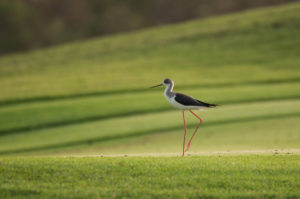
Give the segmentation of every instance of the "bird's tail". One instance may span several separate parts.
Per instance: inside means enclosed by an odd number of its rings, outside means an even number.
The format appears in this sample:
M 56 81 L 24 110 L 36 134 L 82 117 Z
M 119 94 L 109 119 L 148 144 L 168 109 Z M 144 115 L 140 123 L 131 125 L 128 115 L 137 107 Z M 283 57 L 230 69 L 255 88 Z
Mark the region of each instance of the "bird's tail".
M 208 104 L 208 107 L 214 108 L 215 107 L 220 105 L 214 104 Z
M 212 104 L 201 101 L 197 100 L 200 104 L 201 102 L 201 105 L 207 107 L 212 108 L 218 106 L 217 104 Z

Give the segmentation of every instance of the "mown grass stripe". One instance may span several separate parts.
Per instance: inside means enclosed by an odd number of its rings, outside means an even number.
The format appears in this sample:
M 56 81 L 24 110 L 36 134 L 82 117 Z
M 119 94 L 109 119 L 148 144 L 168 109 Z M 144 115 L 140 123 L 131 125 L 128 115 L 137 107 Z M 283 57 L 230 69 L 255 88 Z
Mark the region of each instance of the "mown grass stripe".
M 145 111 L 143 110 L 138 111 L 121 113 L 108 115 L 104 116 L 102 115 L 89 117 L 73 120 L 67 120 L 59 122 L 47 123 L 42 124 L 34 126 L 31 126 L 19 128 L 4 130 L 0 131 L 0 136 L 5 135 L 23 133 L 28 131 L 32 131 L 50 128 L 54 128 L 76 124 L 80 124 L 98 121 L 112 119 L 130 116 L 142 115 L 143 114 L 156 113 L 168 111 L 171 109 L 169 108 L 163 108 L 155 110 L 155 109 Z
M 98 121 L 104 120 L 113 119 L 130 116 L 136 116 L 146 114 L 150 114 L 164 112 L 172 110 L 175 110 L 170 106 L 166 107 L 160 108 L 159 109 L 137 110 L 131 112 L 127 112 L 107 115 L 101 115 L 82 118 L 81 119 L 67 120 L 56 122 L 52 122 L 40 124 L 33 126 L 29 126 L 18 128 L 8 129 L 4 130 L 0 130 L 0 136 L 9 135 L 28 132 L 38 130 L 50 128 L 55 128 L 59 127 L 72 125 L 77 124 L 81 124 Z M 220 102 L 219 105 L 244 104 L 248 103 L 274 101 L 291 100 L 296 99 L 300 99 L 300 96 L 288 97 L 283 97 L 269 99 L 265 99 L 261 98 L 262 99 L 248 100 L 233 100 L 227 101 L 225 100 Z
M 10 150 L 6 150 L 0 151 L 0 155 L 5 155 L 22 153 L 39 151 L 53 149 L 76 146 L 78 145 L 98 143 L 115 140 L 131 138 L 142 137 L 140 136 L 150 135 L 158 133 L 166 133 L 173 130 L 177 130 L 182 128 L 182 125 L 174 125 L 174 126 L 156 129 L 153 129 L 145 131 L 139 131 L 126 134 L 122 134 L 110 136 L 106 136 L 97 138 L 82 140 L 75 141 L 62 143 L 48 145 L 21 149 Z M 250 117 L 232 119 L 228 119 L 217 121 L 203 123 L 202 128 L 219 125 L 224 125 L 234 123 L 250 122 L 262 120 L 269 120 L 279 118 L 283 119 L 284 118 L 289 118 L 300 117 L 300 112 L 296 112 L 298 113 L 276 114 L 269 115 Z
M 24 98 L 4 100 L 0 101 L 0 106 L 6 106 L 20 104 L 40 102 L 55 101 L 70 99 L 75 99 L 99 96 L 117 95 L 126 94 L 143 93 L 160 92 L 157 90 L 146 88 L 134 88 L 132 89 L 128 89 L 114 90 L 104 91 L 85 93 L 81 93 L 66 95 L 43 96 L 30 98 Z M 251 81 L 230 83 L 210 84 L 203 84 L 201 85 L 197 84 L 193 84 L 180 86 L 180 85 L 176 86 L 177 89 L 189 89 L 212 88 L 221 88 L 241 86 L 255 85 L 266 84 L 291 83 L 295 83 L 300 82 L 300 76 L 299 78 L 279 79 L 274 79 L 259 81 Z

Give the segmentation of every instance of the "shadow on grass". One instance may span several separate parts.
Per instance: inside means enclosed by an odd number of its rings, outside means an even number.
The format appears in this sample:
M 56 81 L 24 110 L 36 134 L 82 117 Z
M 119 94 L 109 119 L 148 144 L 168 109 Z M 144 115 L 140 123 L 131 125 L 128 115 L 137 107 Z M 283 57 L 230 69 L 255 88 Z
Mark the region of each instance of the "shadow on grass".
M 147 114 L 164 112 L 172 110 L 175 110 L 171 106 L 167 106 L 162 108 L 156 109 L 135 110 L 128 112 L 121 113 L 106 115 L 95 115 L 93 116 L 76 119 L 72 119 L 55 122 L 43 123 L 37 124 L 33 126 L 31 126 L 33 125 L 16 128 L 0 130 L 0 136 L 16 134 L 29 132 L 32 131 L 50 128 L 55 128 L 59 127 L 72 125 L 77 124 L 81 124 L 85 123 L 98 121 L 111 119 L 114 118 L 119 118 L 123 117 L 140 115 Z M 249 99 L 243 100 L 234 100 L 219 102 L 218 104 L 222 105 L 237 104 L 256 102 L 273 101 L 299 99 L 300 97 L 300 96 L 296 96 L 292 97 L 288 96 L 282 96 L 284 97 L 273 98 L 271 99 L 267 98 L 253 99 L 247 100 Z
M 29 98 L 24 98 L 4 100 L 0 101 L 0 106 L 5 106 L 26 103 L 30 103 L 48 101 L 52 101 L 68 99 L 75 99 L 89 97 L 97 96 L 116 95 L 124 94 L 143 93 L 158 92 L 160 91 L 150 89 L 148 88 L 137 88 L 133 89 L 127 89 L 117 90 L 103 91 L 86 93 L 74 94 L 65 95 L 49 96 L 44 96 Z M 292 78 L 288 79 L 279 79 L 275 80 L 253 81 L 243 82 L 231 83 L 209 84 L 203 84 L 201 85 L 197 84 L 181 86 L 179 85 L 175 88 L 180 89 L 186 89 L 209 88 L 221 88 L 238 86 L 247 85 L 273 84 L 284 83 L 293 83 L 300 82 L 300 78 Z
M 40 146 L 28 148 L 12 150 L 0 151 L 0 155 L 5 155 L 21 153 L 38 151 L 68 147 L 87 144 L 88 145 L 90 145 L 94 143 L 99 143 L 113 140 L 117 140 L 131 138 L 135 138 L 147 135 L 150 135 L 160 133 L 166 133 L 173 130 L 177 130 L 183 128 L 182 125 L 177 125 L 175 126 L 149 130 L 140 132 L 134 132 L 126 134 L 117 135 L 101 137 L 83 140 L 74 141 L 62 143 L 48 145 L 44 146 Z M 244 122 L 258 121 L 261 120 L 267 120 L 279 118 L 285 118 L 300 117 L 300 111 L 299 113 L 279 114 L 254 117 L 240 118 L 236 119 L 232 119 L 219 121 L 203 123 L 202 127 L 221 125 L 228 124 Z
M 40 195 L 40 192 L 38 191 L 28 189 L 16 188 L 0 188 L 0 197 L 6 198 L 7 196 L 11 197 L 15 196 L 16 197 L 22 196 L 23 197 L 32 197 Z

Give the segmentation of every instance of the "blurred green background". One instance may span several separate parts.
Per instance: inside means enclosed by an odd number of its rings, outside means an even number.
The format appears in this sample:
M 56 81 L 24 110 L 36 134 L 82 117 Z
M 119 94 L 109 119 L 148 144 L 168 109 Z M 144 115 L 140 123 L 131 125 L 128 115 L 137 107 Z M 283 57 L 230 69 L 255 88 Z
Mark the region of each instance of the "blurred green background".
M 84 0 L 1 0 L 0 3 L 0 18 L 1 22 L 0 41 L 0 54 L 29 51 L 27 50 L 78 40 L 116 33 L 132 31 L 148 27 L 180 22 L 196 18 L 203 18 L 208 16 L 219 15 L 248 9 L 273 5 L 296 1 L 298 0 L 231 0 L 224 1 L 220 0 L 207 1 L 203 0 L 189 0 L 188 2 L 183 0 L 153 0 L 149 1 L 131 0 Z
M 0 5 L 1 26 L 0 89 L 0 155 L 29 154 L 101 154 L 158 153 L 180 152 L 183 134 L 183 125 L 180 111 L 172 108 L 164 98 L 162 89 L 149 89 L 150 86 L 160 83 L 164 78 L 169 77 L 175 81 L 175 90 L 191 95 L 201 100 L 222 105 L 217 108 L 197 113 L 205 120 L 191 146 L 191 152 L 247 150 L 288 149 L 300 149 L 300 3 L 283 1 L 226 1 L 226 5 L 220 1 L 191 1 L 189 5 L 181 1 L 148 1 L 145 5 L 139 1 L 74 1 L 15 1 L 1 0 Z M 197 121 L 189 114 L 187 119 L 190 136 Z M 244 11 L 249 8 L 257 8 Z

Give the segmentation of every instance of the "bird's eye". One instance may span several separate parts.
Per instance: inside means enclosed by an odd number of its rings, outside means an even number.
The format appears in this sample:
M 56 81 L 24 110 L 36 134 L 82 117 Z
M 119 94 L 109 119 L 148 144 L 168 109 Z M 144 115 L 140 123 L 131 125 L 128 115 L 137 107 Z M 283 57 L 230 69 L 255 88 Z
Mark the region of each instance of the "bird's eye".
M 166 84 L 170 83 L 169 79 L 165 79 L 164 82 Z

